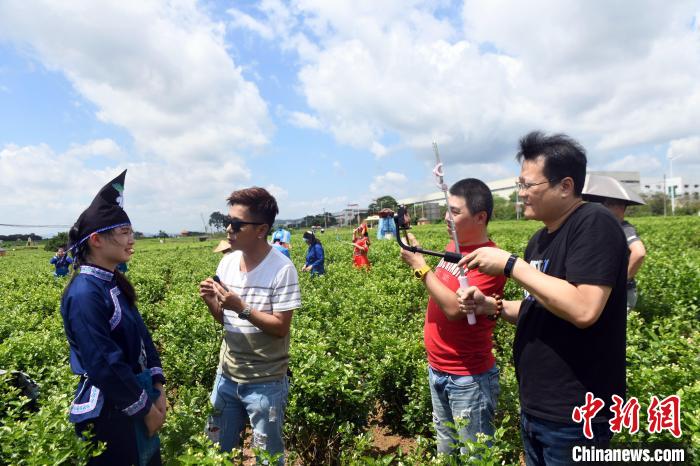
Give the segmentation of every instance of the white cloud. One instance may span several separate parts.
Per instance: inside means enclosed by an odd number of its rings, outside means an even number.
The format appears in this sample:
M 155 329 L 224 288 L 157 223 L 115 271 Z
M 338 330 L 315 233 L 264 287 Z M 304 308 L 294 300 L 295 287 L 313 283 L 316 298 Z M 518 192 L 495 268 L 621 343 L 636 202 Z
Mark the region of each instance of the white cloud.
M 269 185 L 264 188 L 273 195 L 276 199 L 279 205 L 280 201 L 288 200 L 289 193 L 287 190 L 281 187 L 274 184 Z
M 0 208 L 7 223 L 24 224 L 54 224 L 71 225 L 88 205 L 102 186 L 124 169 L 128 169 L 125 190 L 125 208 L 137 230 L 154 233 L 161 229 L 171 232 L 178 232 L 184 228 L 194 230 L 201 229 L 200 214 L 208 216 L 211 211 L 224 209 L 226 196 L 234 189 L 240 188 L 249 183 L 251 176 L 249 170 L 235 156 L 223 163 L 208 162 L 188 163 L 152 161 L 135 163 L 114 162 L 113 166 L 98 169 L 90 167 L 84 148 L 96 145 L 90 143 L 82 145 L 73 145 L 65 153 L 57 153 L 45 144 L 30 146 L 7 145 L 0 150 L 0 193 Z M 113 146 L 114 151 L 121 152 L 119 146 Z
M 661 163 L 658 158 L 652 155 L 643 154 L 641 155 L 628 155 L 622 158 L 609 163 L 605 167 L 606 170 L 617 171 L 638 171 L 642 174 L 656 174 L 663 168 Z
M 387 155 L 389 151 L 388 151 L 386 147 L 380 143 L 376 141 L 374 141 L 371 146 L 370 150 L 377 158 L 381 158 Z
M 437 140 L 445 150 L 445 162 L 493 163 L 502 160 L 509 165 L 517 139 L 530 129 L 569 133 L 590 149 L 604 151 L 646 144 L 662 144 L 696 134 L 700 113 L 700 30 L 697 26 L 700 11 L 695 0 L 672 2 L 653 0 L 608 2 L 604 5 L 574 1 L 537 0 L 525 3 L 514 0 L 465 0 L 458 18 L 439 12 L 446 4 L 432 1 L 330 2 L 319 0 L 298 0 L 286 5 L 278 1 L 265 1 L 258 9 L 285 48 L 295 49 L 302 64 L 298 77 L 302 94 L 323 125 L 341 143 L 377 153 L 376 144 L 384 145 L 387 140 L 399 140 L 394 146 L 422 151 L 428 159 L 431 140 Z
M 322 124 L 320 120 L 316 117 L 307 113 L 294 111 L 289 113 L 289 122 L 293 125 L 299 128 L 318 129 L 322 129 Z
M 476 42 L 493 44 L 497 49 L 522 63 L 521 78 L 516 82 L 522 95 L 538 108 L 539 114 L 549 116 L 540 120 L 553 130 L 568 132 L 599 150 L 629 147 L 646 143 L 662 143 L 697 131 L 696 121 L 700 118 L 700 84 L 696 78 L 700 70 L 700 34 L 688 26 L 699 11 L 696 1 L 687 0 L 670 3 L 660 0 L 624 1 L 608 2 L 604 5 L 568 0 L 560 1 L 538 0 L 526 3 L 509 0 L 469 0 L 464 3 L 463 16 L 466 37 Z
M 450 167 L 451 171 L 446 173 L 446 177 L 448 174 L 453 183 L 464 178 L 476 178 L 486 182 L 496 180 L 508 178 L 512 177 L 515 181 L 518 169 L 515 164 L 509 164 L 505 165 L 496 163 L 481 163 L 479 164 L 457 164 L 452 167 Z
M 34 146 L 7 145 L 0 150 L 0 189 L 3 194 L 0 198 L 0 206 L 3 212 L 3 217 L 12 220 L 8 223 L 23 223 L 26 218 L 45 218 L 48 223 L 66 224 L 76 220 L 81 205 L 85 209 L 91 200 L 85 202 L 86 192 L 94 191 L 93 196 L 99 189 L 90 188 L 95 179 L 109 181 L 108 171 L 95 169 L 85 170 L 77 157 L 56 155 L 49 146 L 43 144 Z M 32 216 L 33 211 L 45 213 L 44 215 Z
M 239 68 L 227 53 L 222 24 L 214 22 L 201 12 L 194 0 L 134 2 L 108 1 L 95 2 L 88 0 L 65 2 L 10 0 L 0 3 L 0 38 L 14 42 L 21 50 L 26 50 L 46 67 L 64 74 L 79 93 L 97 107 L 97 116 L 101 121 L 123 127 L 130 133 L 141 152 L 166 160 L 223 160 L 237 150 L 260 147 L 268 142 L 272 128 L 267 107 L 254 84 L 244 79 Z
M 256 33 L 262 37 L 269 40 L 274 37 L 274 33 L 271 28 L 249 15 L 234 8 L 232 8 L 226 11 L 232 18 L 232 27 L 247 29 Z
M 671 141 L 666 154 L 668 158 L 671 158 L 678 163 L 700 162 L 700 135 Z
M 124 151 L 118 145 L 116 142 L 110 139 L 97 139 L 84 144 L 72 144 L 63 156 L 74 157 L 81 159 L 88 158 L 95 156 L 103 156 L 112 159 L 117 160 L 125 155 Z
M 372 181 L 369 187 L 369 192 L 373 195 L 378 196 L 387 195 L 391 195 L 395 197 L 402 197 L 406 191 L 406 186 L 408 182 L 408 179 L 405 174 L 389 171 L 382 175 L 375 176 Z

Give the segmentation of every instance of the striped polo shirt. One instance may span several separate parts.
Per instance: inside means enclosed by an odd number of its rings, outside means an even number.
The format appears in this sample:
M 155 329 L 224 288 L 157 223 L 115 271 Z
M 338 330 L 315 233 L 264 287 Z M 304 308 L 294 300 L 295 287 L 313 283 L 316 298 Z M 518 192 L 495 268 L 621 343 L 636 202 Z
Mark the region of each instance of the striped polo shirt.
M 239 383 L 259 383 L 282 378 L 287 372 L 290 336 L 278 337 L 267 334 L 248 321 L 237 317 L 237 313 L 231 310 L 224 309 L 223 323 L 226 330 L 220 352 L 219 371 L 225 376 Z M 236 251 L 224 257 L 217 268 L 217 274 L 228 289 L 238 294 L 252 309 L 268 313 L 293 311 L 301 306 L 299 283 L 297 272 L 292 262 L 275 248 L 271 248 L 266 257 L 252 271 L 244 272 L 240 270 L 241 251 Z

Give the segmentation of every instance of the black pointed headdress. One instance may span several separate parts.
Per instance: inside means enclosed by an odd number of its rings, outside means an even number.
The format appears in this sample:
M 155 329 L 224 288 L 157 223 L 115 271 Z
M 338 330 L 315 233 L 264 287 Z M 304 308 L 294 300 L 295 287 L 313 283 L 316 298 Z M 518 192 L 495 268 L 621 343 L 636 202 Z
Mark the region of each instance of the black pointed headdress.
M 82 212 L 78 219 L 72 227 L 69 232 L 70 249 L 73 250 L 82 244 L 91 234 L 103 232 L 111 229 L 132 224 L 129 218 L 123 208 L 123 193 L 126 173 L 125 169 L 121 174 L 105 185 L 97 194 L 88 208 Z

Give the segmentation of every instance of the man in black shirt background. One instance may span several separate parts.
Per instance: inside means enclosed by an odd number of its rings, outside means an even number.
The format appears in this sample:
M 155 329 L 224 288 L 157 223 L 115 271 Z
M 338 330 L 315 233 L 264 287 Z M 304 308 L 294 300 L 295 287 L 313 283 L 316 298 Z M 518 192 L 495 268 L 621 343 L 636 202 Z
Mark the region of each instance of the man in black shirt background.
M 506 321 L 517 324 L 513 352 L 521 406 L 521 430 L 527 465 L 572 463 L 572 446 L 586 444 L 602 447 L 608 445 L 611 435 L 607 421 L 611 416 L 612 395 L 625 396 L 626 305 L 627 251 L 625 237 L 617 219 L 601 205 L 584 203 L 581 197 L 587 162 L 584 149 L 575 141 L 564 135 L 547 136 L 539 132 L 532 132 L 521 139 L 517 160 L 522 163 L 518 186 L 526 218 L 540 220 L 545 224 L 530 240 L 523 259 L 497 248 L 480 248 L 464 257 L 460 264 L 490 275 L 504 275 L 517 281 L 526 291 L 525 300 L 507 301 L 484 296 L 474 286 L 460 293 L 461 311 L 482 314 L 500 314 Z M 586 403 L 587 391 L 606 404 L 592 420 L 592 439 L 585 438 L 582 424 L 574 421 L 573 411 Z

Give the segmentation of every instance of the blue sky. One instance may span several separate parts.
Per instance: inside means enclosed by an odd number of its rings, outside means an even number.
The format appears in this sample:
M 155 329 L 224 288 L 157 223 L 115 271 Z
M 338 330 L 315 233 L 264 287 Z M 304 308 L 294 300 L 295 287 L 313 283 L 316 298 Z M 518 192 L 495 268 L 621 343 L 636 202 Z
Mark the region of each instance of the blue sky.
M 673 171 L 698 179 L 700 162 L 700 6 L 697 1 L 616 1 L 593 5 L 576 1 L 452 1 L 384 0 L 328 1 L 318 0 L 208 1 L 178 0 L 124 3 L 113 0 L 63 2 L 6 0 L 0 6 L 0 224 L 71 224 L 105 182 L 127 167 L 126 207 L 138 231 L 201 229 L 200 215 L 226 209 L 224 199 L 234 189 L 257 184 L 269 188 L 278 198 L 281 219 L 338 210 L 353 202 L 364 206 L 380 195 L 403 197 L 433 192 L 431 141 L 439 142 L 449 183 L 468 176 L 490 180 L 517 176 L 518 167 L 513 158 L 518 138 L 531 129 L 568 133 L 587 147 L 591 169 L 638 170 L 645 176 L 659 176 L 668 169 L 668 155 L 674 156 Z M 0 235 L 27 230 L 0 227 Z M 52 234 L 54 229 L 36 229 L 38 234 Z

